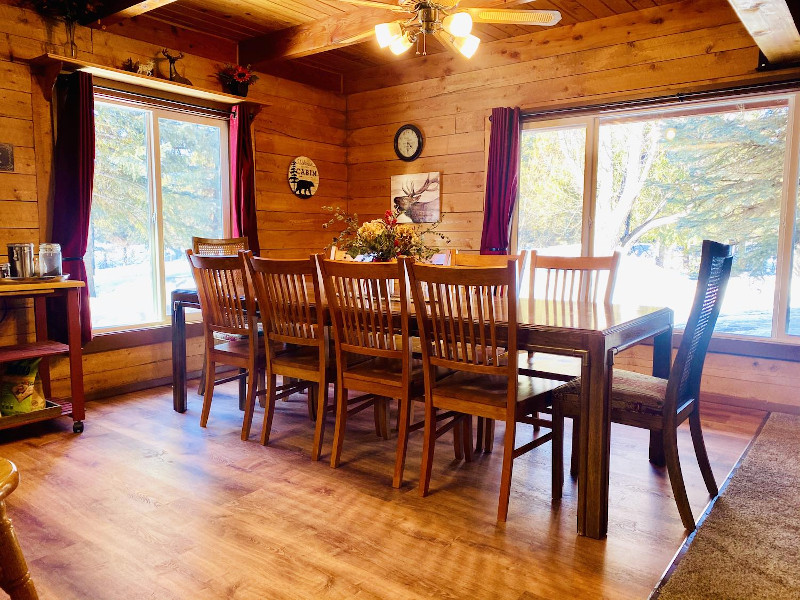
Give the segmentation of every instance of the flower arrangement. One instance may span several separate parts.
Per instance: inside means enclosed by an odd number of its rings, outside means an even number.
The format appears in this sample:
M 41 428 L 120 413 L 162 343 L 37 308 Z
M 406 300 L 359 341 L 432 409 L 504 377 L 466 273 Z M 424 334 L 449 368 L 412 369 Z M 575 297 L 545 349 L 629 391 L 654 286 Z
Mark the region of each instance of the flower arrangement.
M 358 214 L 349 214 L 338 208 L 324 207 L 324 209 L 334 212 L 333 218 L 322 226 L 326 229 L 337 223 L 344 225 L 344 229 L 333 239 L 329 247 L 334 245 L 354 258 L 361 256 L 366 257 L 373 261 L 387 261 L 402 255 L 411 256 L 423 260 L 429 260 L 440 248 L 425 243 L 424 238 L 429 235 L 437 237 L 445 243 L 450 243 L 449 238 L 437 230 L 442 221 L 443 215 L 434 223 L 418 229 L 418 225 L 407 223 L 398 223 L 399 210 L 387 210 L 383 217 L 359 224 Z
M 244 66 L 240 65 L 225 64 L 218 72 L 218 77 L 225 88 L 238 95 L 246 95 L 248 87 L 256 82 L 258 78 L 249 65 Z

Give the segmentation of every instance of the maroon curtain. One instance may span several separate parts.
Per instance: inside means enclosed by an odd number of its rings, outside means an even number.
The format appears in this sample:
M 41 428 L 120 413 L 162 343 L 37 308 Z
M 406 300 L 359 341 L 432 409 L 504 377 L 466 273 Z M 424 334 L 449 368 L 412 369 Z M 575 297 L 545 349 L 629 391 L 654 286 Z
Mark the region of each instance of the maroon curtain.
M 519 108 L 493 108 L 491 119 L 491 128 L 485 197 L 484 216 L 480 254 L 507 254 L 509 250 L 509 238 L 511 221 L 517 196 L 519 173 L 519 162 L 520 112 Z
M 260 252 L 258 237 L 254 176 L 254 157 L 251 133 L 251 119 L 246 106 L 238 105 L 233 107 L 230 119 L 230 132 L 229 136 L 230 152 L 230 169 L 232 213 L 232 230 L 235 237 L 247 237 L 250 249 L 257 256 Z
M 77 72 L 72 74 L 59 76 L 56 85 L 56 119 L 57 133 L 53 167 L 54 187 L 52 242 L 61 244 L 64 272 L 73 280 L 87 281 L 84 257 L 87 249 L 93 186 L 95 150 L 94 105 L 92 74 Z M 51 299 L 48 303 L 48 328 L 50 337 L 63 342 L 67 342 L 67 322 L 66 303 L 58 299 Z M 80 289 L 81 340 L 84 345 L 92 340 L 92 331 L 88 287 Z

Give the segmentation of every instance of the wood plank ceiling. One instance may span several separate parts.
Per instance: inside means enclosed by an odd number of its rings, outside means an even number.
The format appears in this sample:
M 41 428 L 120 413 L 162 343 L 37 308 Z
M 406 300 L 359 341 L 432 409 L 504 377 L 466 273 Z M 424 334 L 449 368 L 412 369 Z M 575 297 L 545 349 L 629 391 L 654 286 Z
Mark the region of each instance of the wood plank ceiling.
M 358 70 L 407 59 L 409 55 L 397 57 L 387 50 L 380 50 L 371 34 L 362 43 L 338 45 L 329 43 L 344 36 L 369 30 L 377 23 L 398 18 L 393 13 L 377 8 L 357 6 L 337 0 L 147 0 L 136 2 L 119 2 L 119 11 L 109 19 L 119 19 L 131 14 L 147 13 L 147 18 L 219 38 L 223 38 L 239 44 L 240 60 L 256 63 L 260 70 L 334 89 L 340 85 L 344 76 L 352 76 Z M 461 0 L 460 7 L 474 6 L 557 10 L 563 15 L 558 27 L 672 3 L 677 0 Z M 475 24 L 475 32 L 484 43 L 506 38 L 529 34 L 542 29 L 534 26 Z M 287 48 L 296 46 L 305 45 L 292 60 L 257 60 L 268 54 L 279 55 Z M 434 40 L 428 46 L 428 53 L 441 52 L 443 48 Z M 764 0 L 761 4 L 783 3 L 787 0 Z M 750 0 L 732 0 L 733 4 L 745 5 Z M 389 5 L 392 0 L 381 0 Z

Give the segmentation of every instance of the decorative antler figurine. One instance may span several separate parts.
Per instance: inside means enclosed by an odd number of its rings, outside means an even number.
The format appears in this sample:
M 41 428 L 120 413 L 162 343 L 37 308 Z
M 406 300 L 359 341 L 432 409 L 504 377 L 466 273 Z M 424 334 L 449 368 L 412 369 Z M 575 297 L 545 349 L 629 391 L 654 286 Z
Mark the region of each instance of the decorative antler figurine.
M 170 55 L 168 48 L 163 48 L 161 53 L 169 62 L 169 80 L 172 81 L 188 85 L 192 85 L 191 81 L 184 77 L 179 76 L 175 67 L 176 62 L 184 57 L 182 50 L 177 56 Z

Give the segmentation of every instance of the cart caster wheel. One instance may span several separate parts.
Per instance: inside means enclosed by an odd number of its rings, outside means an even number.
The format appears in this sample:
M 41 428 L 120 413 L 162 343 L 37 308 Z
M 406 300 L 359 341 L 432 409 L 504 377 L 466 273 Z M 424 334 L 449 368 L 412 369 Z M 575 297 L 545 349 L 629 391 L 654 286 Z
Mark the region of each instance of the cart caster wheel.
M 73 423 L 73 432 L 77 434 L 83 433 L 84 429 L 84 425 L 83 422 L 79 421 Z

